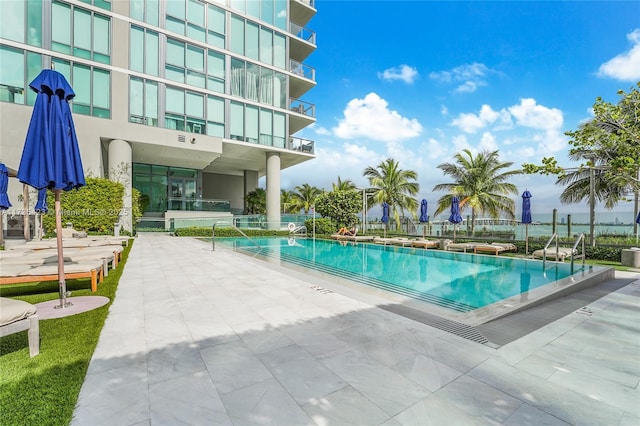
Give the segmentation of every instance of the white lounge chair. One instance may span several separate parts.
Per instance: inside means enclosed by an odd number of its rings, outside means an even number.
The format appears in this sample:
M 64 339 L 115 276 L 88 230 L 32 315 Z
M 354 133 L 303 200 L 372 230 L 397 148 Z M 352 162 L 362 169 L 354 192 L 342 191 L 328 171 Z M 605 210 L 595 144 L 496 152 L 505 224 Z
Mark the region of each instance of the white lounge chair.
M 39 354 L 39 320 L 36 307 L 29 303 L 23 301 L 0 297 L 0 337 L 2 337 L 22 331 L 27 330 L 30 356 L 33 357 Z

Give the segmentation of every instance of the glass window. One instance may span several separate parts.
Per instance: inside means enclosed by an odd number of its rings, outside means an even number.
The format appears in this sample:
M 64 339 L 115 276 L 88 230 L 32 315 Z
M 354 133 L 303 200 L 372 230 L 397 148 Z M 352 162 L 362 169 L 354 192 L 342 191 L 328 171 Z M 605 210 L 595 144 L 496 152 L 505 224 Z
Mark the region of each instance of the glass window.
M 24 104 L 25 98 L 25 89 L 28 83 L 25 80 L 24 69 L 25 59 L 23 50 L 11 48 L 7 46 L 0 46 L 0 68 L 2 71 L 0 74 L 0 101 L 20 104 Z
M 27 35 L 27 42 L 29 45 L 41 47 L 42 45 L 42 5 L 41 1 L 33 0 L 27 0 L 26 4 L 27 6 L 27 26 L 28 30 Z M 1 3 L 15 3 L 13 2 L 0 2 Z M 0 17 L 4 14 L 0 12 Z M 4 27 L 4 22 L 0 26 Z
M 73 101 L 74 111 L 77 106 L 81 106 L 86 107 L 84 114 L 90 115 L 91 99 L 91 74 L 90 67 L 84 65 L 74 64 L 72 68 L 73 70 L 73 87 L 76 94 Z
M 207 100 L 207 135 L 223 138 L 224 136 L 224 100 L 220 98 L 209 96 Z
M 110 71 L 94 68 L 93 71 L 93 115 L 96 116 L 106 118 L 110 117 Z
M 184 21 L 167 15 L 165 23 L 165 28 L 169 31 L 181 35 L 185 35 L 185 25 Z M 167 2 L 170 3 L 172 2 Z
M 259 60 L 259 26 L 256 24 L 251 22 L 247 22 L 246 27 L 245 50 L 245 55 L 250 58 L 257 60 Z
M 110 19 L 104 16 L 95 14 L 93 21 L 93 45 L 94 59 L 99 62 L 104 63 L 110 63 L 110 42 L 111 38 L 110 33 Z
M 260 60 L 268 64 L 273 64 L 273 32 L 270 30 L 265 28 L 261 28 L 260 33 Z
M 27 52 L 27 78 L 26 82 L 29 83 L 41 72 L 42 68 L 42 58 L 40 54 L 29 52 Z M 34 91 L 27 88 L 26 92 L 27 94 L 27 105 L 34 105 L 36 97 L 36 93 Z M 7 69 L 2 67 L 0 65 L 0 69 Z
M 246 141 L 253 143 L 258 143 L 258 108 L 254 106 L 247 105 L 245 111 L 246 116 L 245 121 Z
M 25 22 L 25 3 L 21 1 L 0 1 L 0 37 L 3 38 L 19 42 L 24 42 L 25 32 L 24 24 Z
M 287 17 L 287 0 L 275 0 L 275 26 L 281 29 L 286 31 L 287 29 L 288 18 Z
M 75 8 L 73 14 L 73 22 L 74 56 L 87 59 L 91 59 L 91 12 L 79 8 Z
M 176 67 L 170 65 L 166 65 L 165 68 L 165 77 L 170 80 L 182 83 L 184 83 L 184 68 Z
M 210 50 L 208 52 L 208 62 L 207 66 L 208 82 L 207 89 L 223 93 L 225 92 L 224 83 L 225 85 L 225 56 Z
M 232 15 L 231 20 L 231 29 L 230 46 L 230 50 L 235 53 L 242 55 L 244 55 L 245 37 L 244 19 L 241 18 L 235 15 Z
M 159 38 L 158 33 L 150 31 L 146 31 L 145 40 L 145 48 L 144 52 L 145 60 L 145 73 L 156 76 L 160 75 L 159 74 Z
M 232 58 L 231 65 L 231 95 L 237 96 L 244 97 L 245 89 L 245 62 L 234 58 Z
M 145 21 L 145 0 L 129 0 L 130 10 L 130 14 L 129 12 L 131 18 L 140 21 Z
M 208 8 L 208 31 L 207 42 L 214 47 L 225 48 L 225 11 L 215 6 L 209 5 Z
M 193 117 L 204 118 L 204 96 L 196 93 L 190 92 L 186 92 L 186 114 Z
M 184 43 L 171 39 L 167 39 L 167 63 L 169 63 L 176 66 L 183 67 L 185 66 L 185 47 Z
M 129 68 L 134 71 L 144 72 L 144 56 L 139 54 L 141 52 L 146 52 L 144 48 L 144 39 L 145 35 L 143 29 L 135 26 L 131 26 L 130 35 L 130 49 Z
M 166 11 L 167 15 L 169 15 L 179 19 L 183 21 L 185 20 L 185 4 L 184 0 L 173 0 L 166 2 Z
M 149 81 L 145 81 L 145 117 L 147 125 L 156 126 L 158 125 L 158 87 L 157 82 Z
M 71 9 L 69 5 L 56 2 L 52 3 L 52 28 L 51 32 L 52 38 L 52 50 L 63 53 L 70 54 L 71 38 Z
M 195 0 L 188 0 L 187 9 L 187 19 L 189 23 L 197 26 L 204 27 L 205 21 L 205 5 L 199 1 Z
M 286 62 L 287 64 L 286 55 L 286 40 L 285 36 L 279 33 L 275 33 L 273 43 L 273 65 L 281 69 L 286 69 Z
M 231 102 L 230 111 L 230 138 L 243 141 L 244 139 L 244 111 L 243 104 L 235 102 Z
M 129 87 L 129 121 L 135 123 L 144 124 L 144 84 L 143 80 L 135 77 L 131 77 Z
M 166 107 L 167 111 L 176 112 L 174 113 L 184 114 L 185 110 L 184 99 L 184 92 L 183 90 L 170 87 L 166 87 Z
M 262 20 L 270 24 L 274 24 L 274 7 L 273 0 L 261 0 L 262 6 L 262 12 L 261 14 Z
M 243 13 L 245 12 L 245 0 L 230 0 L 230 2 L 231 8 L 232 8 L 239 11 Z
M 275 71 L 274 86 L 274 106 L 282 108 L 286 108 L 286 75 Z
M 186 67 L 192 70 L 196 71 L 200 71 L 204 72 L 204 49 L 191 45 L 187 45 Z
M 274 116 L 273 141 L 273 145 L 277 147 L 284 148 L 285 146 L 286 136 L 285 115 L 282 113 L 274 112 Z
M 271 146 L 273 145 L 272 140 L 273 131 L 272 128 L 272 110 L 260 109 L 260 144 Z
M 260 1 L 255 1 L 249 0 L 246 5 L 246 14 L 255 18 L 260 19 Z
M 260 102 L 266 104 L 273 105 L 274 97 L 274 84 L 273 71 L 267 68 L 263 68 L 260 77 Z
M 251 63 L 247 63 L 246 76 L 246 98 L 254 101 L 258 101 L 259 86 L 260 84 L 259 80 L 260 78 L 260 68 L 256 65 Z

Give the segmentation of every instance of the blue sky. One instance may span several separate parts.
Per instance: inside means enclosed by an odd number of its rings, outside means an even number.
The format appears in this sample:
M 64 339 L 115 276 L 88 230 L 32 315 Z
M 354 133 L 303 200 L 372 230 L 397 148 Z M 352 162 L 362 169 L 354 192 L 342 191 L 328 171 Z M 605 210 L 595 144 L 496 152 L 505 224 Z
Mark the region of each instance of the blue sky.
M 334 1 L 316 0 L 317 14 L 306 27 L 317 33 L 317 50 L 304 62 L 316 69 L 317 86 L 305 95 L 304 100 L 316 105 L 317 123 L 296 135 L 316 142 L 317 159 L 282 171 L 282 187 L 288 190 L 305 182 L 328 190 L 337 178 L 350 179 L 360 186 L 367 186 L 362 170 L 392 156 L 403 168 L 417 171 L 421 197 L 433 204 L 443 193 L 432 192 L 434 185 L 452 181 L 435 166 L 453 160 L 453 155 L 465 148 L 478 152 L 482 150 L 499 150 L 501 160 L 514 162 L 515 169 L 525 162 L 538 162 L 545 156 L 554 156 L 565 166 L 576 165 L 567 159 L 568 145 L 564 131 L 576 129 L 580 122 L 589 118 L 591 107 L 597 96 L 616 103 L 618 89 L 629 90 L 640 78 L 640 1 L 573 2 L 528 2 Z M 587 204 L 562 206 L 558 200 L 563 188 L 555 186 L 553 177 L 530 175 L 514 179 L 520 194 L 527 188 L 533 193 L 533 212 L 550 213 L 553 208 L 565 213 L 589 211 Z M 631 203 L 618 205 L 616 211 L 633 211 Z

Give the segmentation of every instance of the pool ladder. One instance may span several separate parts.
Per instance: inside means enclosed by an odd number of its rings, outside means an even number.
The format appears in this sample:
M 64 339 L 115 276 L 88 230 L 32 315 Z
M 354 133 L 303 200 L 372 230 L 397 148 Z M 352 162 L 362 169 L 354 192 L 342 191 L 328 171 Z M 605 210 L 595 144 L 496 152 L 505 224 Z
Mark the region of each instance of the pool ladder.
M 581 233 L 578 237 L 573 246 L 571 252 L 570 260 L 571 266 L 571 273 L 575 272 L 574 271 L 574 265 L 575 259 L 582 259 L 582 265 L 584 268 L 585 262 L 585 234 Z M 559 238 L 557 233 L 554 233 L 548 241 L 544 247 L 543 252 L 543 270 L 546 263 L 546 254 L 547 250 L 553 241 L 555 240 L 556 256 L 556 260 L 558 259 L 559 243 Z M 577 253 L 577 247 L 581 242 L 581 254 L 575 256 L 574 253 Z
M 241 229 L 236 226 L 235 221 L 233 223 L 229 223 L 229 226 L 239 232 L 242 236 L 246 238 L 250 241 L 260 249 L 262 248 L 257 242 L 244 233 Z M 213 226 L 212 227 L 212 251 L 215 251 L 215 228 L 218 223 L 219 222 L 214 222 Z

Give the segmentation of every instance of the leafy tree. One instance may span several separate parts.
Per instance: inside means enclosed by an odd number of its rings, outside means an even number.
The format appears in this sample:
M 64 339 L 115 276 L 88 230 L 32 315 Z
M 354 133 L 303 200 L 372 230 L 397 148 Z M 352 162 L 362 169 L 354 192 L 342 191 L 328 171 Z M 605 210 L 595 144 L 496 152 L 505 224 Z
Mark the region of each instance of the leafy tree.
M 337 182 L 332 184 L 332 187 L 333 191 L 349 191 L 356 190 L 356 185 L 349 179 L 342 181 L 339 175 L 338 177 Z
M 316 211 L 325 218 L 331 218 L 338 227 L 346 226 L 350 226 L 358 222 L 358 218 L 357 213 L 361 211 L 362 205 L 360 195 L 357 191 L 333 191 L 331 192 L 325 192 L 319 195 L 316 199 Z
M 303 185 L 295 187 L 295 191 L 293 195 L 293 203 L 292 210 L 297 211 L 303 210 L 306 215 L 315 203 L 315 198 L 323 192 L 323 191 L 316 187 L 305 183 Z
M 442 196 L 438 201 L 438 206 L 433 215 L 437 215 L 451 208 L 451 200 L 454 195 L 459 196 L 461 209 L 470 208 L 472 220 L 472 233 L 474 230 L 474 221 L 478 213 L 487 214 L 496 219 L 503 215 L 515 219 L 515 202 L 509 195 L 518 193 L 515 185 L 507 182 L 512 176 L 522 174 L 521 170 L 504 171 L 514 163 L 500 161 L 498 151 L 483 151 L 474 156 L 467 148 L 454 156 L 456 163 L 443 163 L 437 166 L 444 174 L 453 178 L 455 182 L 439 184 L 434 187 L 433 191 L 448 191 L 447 195 Z
M 555 174 L 558 178 L 555 184 L 568 185 L 561 195 L 561 203 L 572 203 L 590 200 L 590 237 L 592 245 L 595 245 L 595 201 L 603 202 L 606 208 L 612 208 L 630 192 L 635 193 L 635 215 L 637 215 L 640 199 L 640 82 L 627 93 L 621 90 L 617 93 L 621 98 L 617 104 L 608 103 L 598 96 L 593 106 L 594 118 L 580 125 L 577 130 L 564 133 L 570 137 L 569 144 L 571 148 L 569 154 L 570 159 L 580 162 L 577 167 L 569 168 L 559 167 L 554 156 L 542 158 L 541 165 L 531 164 L 523 164 L 526 173 Z
M 285 189 L 281 189 L 281 195 L 280 199 L 281 205 L 281 209 L 282 213 L 295 213 L 294 207 L 295 203 L 294 198 L 294 193 Z
M 374 168 L 370 166 L 365 169 L 363 174 L 369 181 L 372 192 L 368 196 L 369 206 L 382 205 L 385 201 L 389 206 L 390 212 L 390 216 L 393 216 L 396 223 L 396 227 L 400 229 L 400 216 L 404 217 L 404 212 L 406 208 L 414 214 L 418 206 L 418 202 L 415 197 L 418 193 L 420 185 L 416 182 L 417 178 L 417 173 L 412 170 L 404 170 L 400 168 L 398 163 L 393 158 L 388 158 Z
M 262 188 L 258 188 L 246 194 L 247 214 L 266 214 L 266 191 Z

